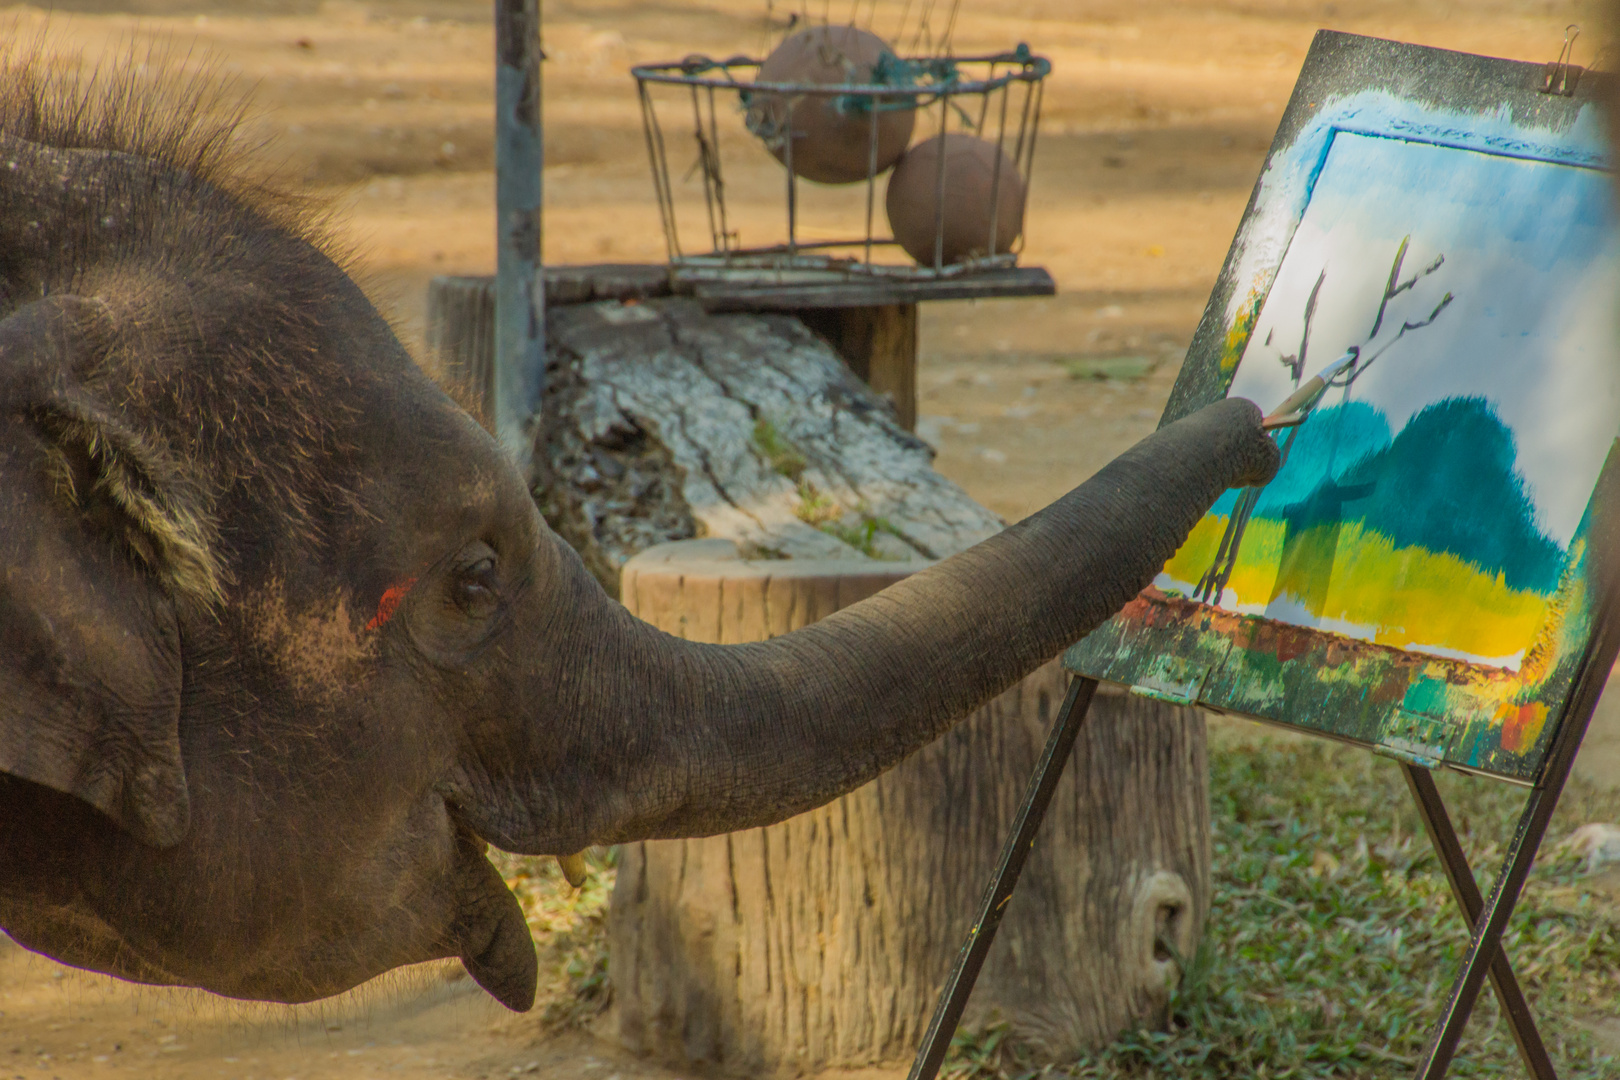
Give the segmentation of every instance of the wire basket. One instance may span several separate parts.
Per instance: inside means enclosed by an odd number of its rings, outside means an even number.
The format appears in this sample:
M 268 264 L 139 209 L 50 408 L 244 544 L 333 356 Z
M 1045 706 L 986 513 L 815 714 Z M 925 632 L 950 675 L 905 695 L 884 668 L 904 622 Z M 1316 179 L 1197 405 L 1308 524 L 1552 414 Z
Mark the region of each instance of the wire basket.
M 926 281 L 1015 266 L 1023 244 L 1023 232 L 1010 244 L 996 242 L 999 186 L 1022 181 L 1027 206 L 1044 85 L 1051 64 L 1021 44 L 1013 51 L 983 56 L 884 57 L 866 85 L 755 81 L 762 61 L 738 55 L 722 61 L 695 55 L 678 62 L 634 66 L 652 175 L 670 264 L 677 279 L 692 281 L 768 278 L 781 283 L 845 282 L 863 279 Z M 920 133 L 963 132 L 996 145 L 986 251 L 946 261 L 946 152 L 937 153 L 933 258 L 903 262 L 878 256 L 903 254 L 894 236 L 875 234 L 880 117 L 893 109 L 914 109 Z M 791 119 L 805 96 L 832 97 L 839 113 L 867 118 L 870 150 L 865 180 L 834 188 L 801 182 L 793 167 L 794 132 L 782 131 L 759 102 L 773 99 L 793 104 L 775 112 Z M 758 209 L 765 151 L 776 149 L 785 178 L 772 211 L 785 217 L 785 239 L 745 246 L 735 207 L 728 205 L 727 163 L 752 180 L 753 207 Z M 672 179 L 670 140 L 665 137 L 665 118 L 673 125 L 690 123 L 696 154 L 679 187 Z M 821 225 L 806 236 L 806 195 L 819 203 Z M 683 239 L 706 234 L 708 250 L 689 250 Z M 1020 176 L 1004 179 L 1003 162 L 1009 162 Z M 690 184 L 701 176 L 701 205 Z M 739 170 L 738 155 L 752 155 Z

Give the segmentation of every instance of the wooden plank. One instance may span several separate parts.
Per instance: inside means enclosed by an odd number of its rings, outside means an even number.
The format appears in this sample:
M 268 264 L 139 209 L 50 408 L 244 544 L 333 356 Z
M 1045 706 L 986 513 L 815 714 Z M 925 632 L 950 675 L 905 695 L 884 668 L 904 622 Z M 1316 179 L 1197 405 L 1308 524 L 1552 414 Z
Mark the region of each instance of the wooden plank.
M 648 299 L 679 292 L 694 295 L 710 310 L 787 310 L 822 308 L 862 307 L 933 300 L 1054 295 L 1056 286 L 1045 268 L 1023 267 L 931 281 L 848 281 L 782 284 L 730 281 L 683 282 L 672 286 L 669 268 L 661 264 L 570 264 L 543 267 L 547 305 L 556 306 L 605 300 Z
M 545 268 L 547 304 L 558 305 L 607 300 L 638 300 L 670 295 L 672 291 L 669 268 L 662 264 L 576 264 L 549 266 Z
M 683 284 L 709 311 L 770 310 L 791 310 L 813 308 L 866 307 L 936 300 L 1042 296 L 1055 295 L 1055 284 L 1049 273 L 1041 267 L 1023 267 L 924 281 L 866 280 L 819 284 L 778 285 L 712 281 Z

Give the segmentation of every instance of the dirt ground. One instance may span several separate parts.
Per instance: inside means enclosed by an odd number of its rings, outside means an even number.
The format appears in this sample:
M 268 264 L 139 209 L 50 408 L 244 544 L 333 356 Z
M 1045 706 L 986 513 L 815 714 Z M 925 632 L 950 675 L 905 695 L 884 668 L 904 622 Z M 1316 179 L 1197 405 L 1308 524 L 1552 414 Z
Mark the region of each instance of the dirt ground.
M 1598 21 L 1593 4 L 1568 0 L 1222 0 L 1176 3 L 1165 0 L 965 0 L 954 30 L 957 51 L 1000 49 L 1025 40 L 1053 60 L 1030 204 L 1024 262 L 1048 267 L 1060 286 L 1055 299 L 926 305 L 923 313 L 919 432 L 939 449 L 938 468 L 1010 521 L 1043 506 L 1154 427 L 1314 30 L 1323 26 L 1520 59 L 1551 60 L 1570 21 L 1589 25 L 1576 62 L 1591 62 Z M 490 3 L 481 0 L 54 0 L 50 8 L 0 8 L 0 38 L 39 35 L 60 64 L 166 40 L 207 76 L 254 94 L 253 136 L 271 139 L 287 176 L 333 199 L 339 237 L 408 338 L 420 335 L 425 284 L 434 273 L 489 273 L 493 264 Z M 324 1078 L 384 1074 L 405 1077 L 585 1076 L 605 1080 L 651 1080 L 675 1075 L 631 1060 L 582 1033 L 547 1038 L 533 1019 L 503 1012 L 452 967 L 432 965 L 395 976 L 334 1001 L 298 1009 L 239 1006 L 198 994 L 136 988 L 62 967 L 0 943 L 0 1077 Z M 628 65 L 700 53 L 756 52 L 767 39 L 766 0 L 546 2 L 546 255 L 548 262 L 653 261 L 665 257 Z M 1620 693 L 1581 758 L 1586 782 L 1620 782 Z M 738 215 L 748 229 L 772 229 L 774 189 L 754 197 L 741 189 L 770 180 L 775 165 L 763 155 L 739 176 Z M 872 24 L 880 33 L 933 4 L 874 0 Z M 798 4 L 775 3 L 777 23 Z

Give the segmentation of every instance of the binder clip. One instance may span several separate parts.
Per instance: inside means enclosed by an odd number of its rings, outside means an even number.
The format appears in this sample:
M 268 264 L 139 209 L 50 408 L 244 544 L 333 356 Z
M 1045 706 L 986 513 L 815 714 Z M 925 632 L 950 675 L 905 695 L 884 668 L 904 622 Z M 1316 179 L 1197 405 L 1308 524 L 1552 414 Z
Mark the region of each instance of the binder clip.
M 1566 28 L 1563 45 L 1557 59 L 1545 65 L 1540 93 L 1568 97 L 1572 97 L 1583 69 L 1570 63 L 1575 39 L 1579 37 L 1580 27 L 1576 24 L 1569 24 Z

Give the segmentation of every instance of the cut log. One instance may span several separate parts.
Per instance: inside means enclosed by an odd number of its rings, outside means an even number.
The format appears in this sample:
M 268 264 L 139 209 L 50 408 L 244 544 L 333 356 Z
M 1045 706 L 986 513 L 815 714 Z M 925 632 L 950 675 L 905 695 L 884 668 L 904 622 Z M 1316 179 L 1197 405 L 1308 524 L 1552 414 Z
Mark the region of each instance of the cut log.
M 734 1074 L 779 1075 L 905 1059 L 914 1052 L 1065 691 L 1067 677 L 1054 661 L 901 766 L 841 800 L 776 826 L 712 838 L 625 845 L 608 922 L 616 1034 L 629 1048 L 679 1066 L 702 1065 Z M 1135 697 L 1098 696 L 973 997 L 968 1023 L 998 1017 L 1054 1061 L 1136 1025 L 1160 1023 L 1179 974 L 1175 956 L 1191 957 L 1208 907 L 1209 858 L 1203 724 L 1200 714 Z M 853 561 L 743 561 L 729 541 L 705 540 L 652 548 L 624 566 L 623 600 L 636 615 L 682 638 L 723 643 L 758 640 L 792 631 L 879 590 L 912 568 Z
M 583 302 L 549 310 L 547 388 L 532 481 L 548 519 L 612 591 L 643 619 L 693 641 L 755 641 L 803 626 L 1000 530 L 1001 521 L 932 469 L 932 449 L 903 428 L 892 406 L 794 316 L 708 313 L 688 299 Z M 1067 678 L 1051 663 L 899 767 L 848 797 L 774 827 L 707 839 L 626 845 L 610 912 L 610 976 L 616 1000 L 608 1030 L 630 1047 L 670 1062 L 762 1076 L 900 1060 L 913 1054 L 1047 734 Z M 1053 1058 L 1160 1019 L 1177 972 L 1173 954 L 1192 956 L 1209 901 L 1208 813 L 1202 718 L 1197 713 L 1137 698 L 1099 695 L 977 988 L 969 1022 L 997 1015 Z

